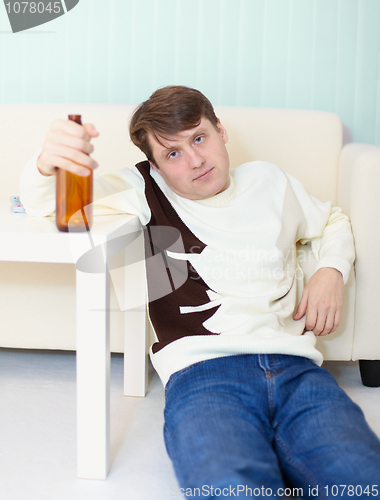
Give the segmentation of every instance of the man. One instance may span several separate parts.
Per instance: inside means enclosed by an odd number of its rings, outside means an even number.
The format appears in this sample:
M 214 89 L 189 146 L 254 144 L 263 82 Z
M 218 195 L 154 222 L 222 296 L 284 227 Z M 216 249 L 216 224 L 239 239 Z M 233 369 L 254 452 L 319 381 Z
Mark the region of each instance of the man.
M 380 476 L 380 442 L 368 426 L 361 411 L 337 385 L 332 376 L 321 367 L 323 357 L 315 348 L 315 336 L 329 334 L 338 327 L 342 307 L 343 287 L 354 259 L 353 240 L 348 219 L 340 210 L 309 196 L 298 181 L 274 165 L 264 162 L 251 162 L 230 171 L 226 146 L 229 135 L 216 116 L 210 102 L 199 91 L 185 87 L 171 86 L 158 90 L 134 112 L 130 126 L 131 139 L 148 157 L 132 170 L 125 169 L 95 178 L 95 207 L 106 203 L 109 207 L 138 215 L 150 235 L 157 228 L 173 228 L 181 235 L 182 249 L 169 245 L 164 231 L 145 245 L 148 252 L 157 247 L 170 263 L 186 263 L 188 274 L 183 283 L 169 294 L 154 294 L 164 276 L 161 271 L 147 263 L 149 315 L 158 339 L 151 348 L 151 359 L 165 386 L 165 442 L 180 484 L 190 496 L 280 496 L 286 485 L 302 488 L 304 497 L 325 497 L 332 485 L 358 485 L 370 491 Z M 66 121 L 56 121 L 49 132 L 41 154 L 26 166 L 21 181 L 21 199 L 29 214 L 48 215 L 54 211 L 54 173 L 57 166 L 82 176 L 98 166 L 89 155 L 94 151 L 90 141 L 99 134 L 93 125 L 80 125 Z M 319 260 L 315 272 L 304 289 L 295 251 L 295 242 L 310 243 Z M 351 490 L 345 489 L 342 498 L 352 497 Z

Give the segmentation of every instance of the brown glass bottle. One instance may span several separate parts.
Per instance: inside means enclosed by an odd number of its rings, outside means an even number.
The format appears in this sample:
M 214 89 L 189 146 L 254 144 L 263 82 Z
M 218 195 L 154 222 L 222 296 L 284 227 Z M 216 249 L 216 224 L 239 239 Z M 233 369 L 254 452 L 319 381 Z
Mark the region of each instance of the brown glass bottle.
M 89 176 L 85 177 L 74 174 L 63 169 L 58 168 L 56 174 L 56 225 L 60 231 L 80 232 L 85 231 L 90 229 L 92 222 L 92 202 L 93 180 L 92 169 Z M 81 125 L 81 115 L 69 115 L 69 119 Z

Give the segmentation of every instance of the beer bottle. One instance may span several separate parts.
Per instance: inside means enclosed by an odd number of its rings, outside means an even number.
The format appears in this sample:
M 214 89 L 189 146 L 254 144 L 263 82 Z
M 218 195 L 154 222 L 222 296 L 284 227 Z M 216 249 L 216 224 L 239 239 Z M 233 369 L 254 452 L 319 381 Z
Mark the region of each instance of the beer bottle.
M 80 232 L 90 230 L 92 222 L 92 204 L 93 176 L 92 169 L 90 175 L 85 177 L 74 174 L 63 169 L 58 168 L 56 174 L 56 225 L 60 231 Z M 82 125 L 81 115 L 69 115 L 68 119 Z

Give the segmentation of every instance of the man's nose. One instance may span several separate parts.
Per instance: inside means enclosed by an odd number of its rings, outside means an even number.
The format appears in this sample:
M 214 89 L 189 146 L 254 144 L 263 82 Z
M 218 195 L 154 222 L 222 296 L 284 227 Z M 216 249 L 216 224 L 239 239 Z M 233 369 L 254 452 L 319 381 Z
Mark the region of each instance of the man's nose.
M 204 157 L 197 151 L 193 149 L 190 149 L 188 153 L 189 165 L 192 168 L 197 168 L 201 166 L 202 166 L 205 161 Z

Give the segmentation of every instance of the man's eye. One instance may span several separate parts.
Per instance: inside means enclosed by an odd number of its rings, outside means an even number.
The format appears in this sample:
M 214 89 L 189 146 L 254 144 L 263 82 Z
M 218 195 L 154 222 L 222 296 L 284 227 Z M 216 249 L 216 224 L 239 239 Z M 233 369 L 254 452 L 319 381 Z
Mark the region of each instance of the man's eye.
M 203 141 L 204 137 L 203 136 L 199 136 L 195 139 L 195 143 L 199 143 Z
M 178 153 L 179 152 L 173 151 L 168 155 L 168 157 L 173 159 L 177 157 Z

